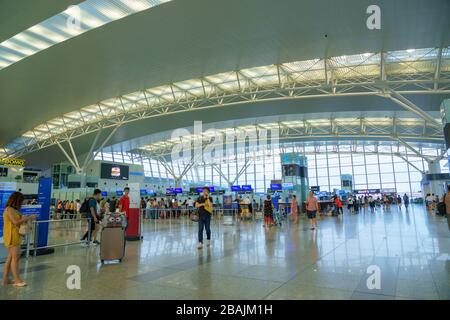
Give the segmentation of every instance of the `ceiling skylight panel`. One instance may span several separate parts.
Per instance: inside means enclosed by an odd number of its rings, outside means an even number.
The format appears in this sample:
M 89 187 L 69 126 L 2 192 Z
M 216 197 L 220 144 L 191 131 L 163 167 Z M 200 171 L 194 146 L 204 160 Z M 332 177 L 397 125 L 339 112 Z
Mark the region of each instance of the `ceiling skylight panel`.
M 23 56 L 27 56 L 35 53 L 36 51 L 36 49 L 31 49 L 30 47 L 24 46 L 19 43 L 12 38 L 10 40 L 4 41 L 0 47 L 1 49 L 1 47 L 9 49 L 19 53 L 19 54 Z M 2 56 L 1 52 L 0 55 L 1 56 Z
M 90 12 L 94 12 L 96 11 L 100 13 L 110 21 L 112 21 L 120 19 L 126 16 L 128 14 L 113 2 L 112 1 L 98 0 L 90 0 L 89 3 L 92 11 Z
M 123 18 L 127 16 L 172 0 L 87 0 L 77 5 L 71 6 L 62 12 L 47 19 L 0 43 L 0 48 L 9 48 L 16 51 L 22 55 L 16 56 L 6 56 L 4 52 L 0 50 L 0 58 L 4 58 L 0 63 L 0 69 L 7 67 L 22 59 L 32 55 L 51 46 L 69 39 L 113 21 Z M 11 39 L 19 40 L 24 43 L 17 43 L 13 44 L 9 43 Z M 71 28 L 71 21 L 75 22 Z
M 236 81 L 237 77 L 235 72 L 225 72 L 227 73 L 223 73 L 212 75 L 208 75 L 210 76 L 205 77 L 205 80 L 211 83 L 215 84 L 219 84 L 231 81 Z
M 137 12 L 145 10 L 150 8 L 155 5 L 150 2 L 152 1 L 142 0 L 118 0 L 116 1 L 124 5 L 125 7 L 129 8 L 129 10 L 133 12 Z

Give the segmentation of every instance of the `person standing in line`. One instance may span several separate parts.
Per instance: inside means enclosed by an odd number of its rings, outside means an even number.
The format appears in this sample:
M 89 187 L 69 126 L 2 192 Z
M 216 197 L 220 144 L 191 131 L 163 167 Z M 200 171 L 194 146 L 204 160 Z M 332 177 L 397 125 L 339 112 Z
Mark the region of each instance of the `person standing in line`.
M 297 224 L 298 222 L 298 202 L 296 196 L 297 195 L 293 195 L 291 205 L 291 211 L 294 222 L 295 223 Z
M 80 218 L 80 215 L 81 203 L 79 199 L 77 199 L 75 203 L 76 217 L 79 218 Z
M 24 201 L 24 195 L 20 192 L 13 192 L 6 203 L 6 207 L 3 213 L 3 235 L 4 245 L 8 251 L 8 255 L 3 270 L 3 285 L 11 284 L 16 287 L 23 287 L 27 285 L 20 277 L 19 266 L 21 254 L 21 244 L 22 240 L 19 231 L 21 225 L 36 219 L 36 215 L 22 216 L 20 212 L 21 207 Z M 13 283 L 9 279 L 9 273 L 11 272 L 13 276 Z
M 310 191 L 309 196 L 306 201 L 306 206 L 307 214 L 310 224 L 311 228 L 309 229 L 314 230 L 318 227 L 317 222 L 316 215 L 319 210 L 319 206 L 317 198 L 314 195 L 313 191 Z
M 375 201 L 371 195 L 368 197 L 368 201 L 371 212 L 374 213 L 375 211 Z
M 402 199 L 400 195 L 397 195 L 397 203 L 399 210 L 401 210 L 402 204 Z
M 129 191 L 130 191 L 129 187 L 125 187 L 123 191 L 123 194 L 119 202 L 119 212 L 124 212 L 127 219 L 129 219 L 130 207 L 130 202 Z
M 273 223 L 273 214 L 274 206 L 272 202 L 271 197 L 270 195 L 267 195 L 267 197 L 263 204 L 264 220 L 264 227 L 270 227 Z
M 206 229 L 207 238 L 206 243 L 207 247 L 210 247 L 211 233 L 210 226 L 213 209 L 213 205 L 209 195 L 209 188 L 204 186 L 203 191 L 203 195 L 199 197 L 195 204 L 195 206 L 198 210 L 199 215 L 198 220 L 199 225 L 198 236 L 198 243 L 197 248 L 202 250 L 203 246 L 203 237 L 204 229 Z
M 89 223 L 88 229 L 81 239 L 81 241 L 89 241 L 89 239 L 95 244 L 100 244 L 96 239 L 97 232 L 96 231 L 96 225 L 98 224 L 100 215 L 100 207 L 99 202 L 101 198 L 101 189 L 95 189 L 92 197 L 88 201 L 88 206 L 87 217 L 90 218 Z M 87 242 L 84 244 L 88 245 L 91 244 Z
M 116 211 L 116 205 L 117 203 L 116 198 L 117 197 L 113 196 L 109 203 L 109 206 L 110 212 L 115 213 Z
M 444 203 L 446 208 L 447 220 L 449 229 L 450 231 L 450 185 L 448 185 L 447 188 L 447 193 L 444 195 L 443 200 Z
M 194 208 L 194 201 L 189 197 L 187 200 L 186 204 L 187 204 L 188 215 L 189 217 L 192 213 Z
M 406 210 L 408 210 L 409 202 L 409 198 L 406 193 L 405 193 L 403 197 L 403 202 L 405 206 Z
M 335 198 L 334 202 L 336 206 L 337 210 L 337 213 L 338 215 L 341 214 L 343 215 L 343 205 L 341 199 L 336 195 L 335 194 Z
M 350 213 L 354 213 L 354 199 L 352 195 L 349 195 L 347 202 L 347 206 Z

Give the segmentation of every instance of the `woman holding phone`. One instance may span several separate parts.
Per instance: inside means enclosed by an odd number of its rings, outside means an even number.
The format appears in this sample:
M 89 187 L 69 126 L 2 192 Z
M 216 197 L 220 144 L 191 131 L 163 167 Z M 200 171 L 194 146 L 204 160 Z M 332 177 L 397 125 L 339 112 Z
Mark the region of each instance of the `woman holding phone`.
M 19 262 L 21 254 L 20 248 L 22 240 L 19 231 L 20 225 L 36 218 L 36 215 L 24 216 L 21 215 L 20 211 L 24 198 L 23 194 L 19 192 L 12 193 L 7 202 L 3 215 L 4 224 L 3 226 L 4 244 L 8 251 L 8 256 L 4 266 L 3 275 L 3 285 L 11 284 L 16 287 L 23 287 L 27 284 L 19 277 Z M 13 283 L 9 279 L 9 274 L 11 270 L 13 277 Z

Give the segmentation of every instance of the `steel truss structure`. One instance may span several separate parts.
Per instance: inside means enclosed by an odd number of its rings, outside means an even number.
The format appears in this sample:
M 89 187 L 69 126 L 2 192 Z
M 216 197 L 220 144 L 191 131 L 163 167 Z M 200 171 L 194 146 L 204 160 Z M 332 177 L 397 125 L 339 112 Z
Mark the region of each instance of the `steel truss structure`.
M 221 108 L 231 105 L 291 99 L 349 96 L 381 96 L 394 101 L 423 120 L 421 126 L 427 130 L 431 127 L 442 130 L 441 124 L 402 95 L 446 94 L 450 92 L 450 47 L 444 48 L 430 48 L 400 51 L 369 53 L 347 56 L 331 57 L 238 70 L 164 85 L 105 100 L 50 120 L 28 132 L 3 147 L 0 155 L 8 157 L 16 157 L 92 133 L 105 128 L 110 128 L 145 119 L 179 113 L 214 108 Z M 343 135 L 346 130 L 343 126 L 338 133 Z M 333 130 L 332 135 L 337 136 Z
M 184 184 L 194 177 L 201 179 L 198 172 L 209 172 L 221 178 L 221 185 L 231 186 L 244 175 L 255 175 L 256 167 L 267 161 L 272 162 L 282 153 L 291 152 L 297 152 L 313 159 L 317 156 L 332 158 L 345 156 L 350 157 L 361 156 L 365 157 L 376 156 L 379 162 L 381 157 L 396 158 L 409 165 L 411 169 L 422 174 L 426 173 L 427 163 L 443 159 L 444 153 L 437 148 L 438 145 L 428 144 L 423 145 L 413 144 L 406 146 L 400 141 L 366 141 L 356 140 L 308 141 L 296 141 L 282 142 L 269 153 L 260 152 L 256 153 L 250 153 L 245 150 L 235 149 L 233 154 L 228 155 L 220 161 L 203 162 L 199 161 L 195 163 L 191 161 L 186 163 L 179 162 L 172 162 L 154 150 L 152 151 L 140 149 L 128 157 L 134 159 L 132 163 L 147 163 L 150 167 L 163 166 L 167 172 L 174 180 L 177 185 Z M 247 172 L 249 166 L 254 170 Z M 233 173 L 229 168 L 236 168 Z M 155 167 L 150 169 L 154 173 Z M 334 162 L 331 166 L 337 166 Z
M 341 140 L 362 141 L 372 140 L 377 141 L 391 141 L 407 147 L 418 155 L 423 156 L 410 144 L 431 144 L 445 152 L 445 148 L 442 131 L 434 126 L 428 126 L 426 122 L 418 119 L 392 118 L 332 118 L 328 119 L 321 119 L 294 121 L 285 121 L 269 123 L 262 123 L 231 128 L 215 129 L 215 137 L 208 130 L 200 136 L 193 134 L 183 137 L 183 142 L 188 141 L 192 143 L 202 141 L 204 147 L 220 135 L 220 140 L 227 143 L 226 139 L 232 131 L 236 137 L 241 136 L 249 143 L 259 138 L 264 130 L 264 138 L 267 131 L 277 130 L 277 138 L 280 142 L 299 141 Z M 175 145 L 182 143 L 181 139 L 173 138 L 168 138 L 130 151 L 137 156 L 146 156 L 158 158 L 170 156 Z

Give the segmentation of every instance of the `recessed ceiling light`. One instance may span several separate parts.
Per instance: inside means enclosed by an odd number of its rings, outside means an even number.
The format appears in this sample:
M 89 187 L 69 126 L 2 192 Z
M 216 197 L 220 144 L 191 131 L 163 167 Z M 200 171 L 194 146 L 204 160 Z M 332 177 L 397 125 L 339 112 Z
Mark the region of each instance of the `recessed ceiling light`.
M 407 49 L 406 51 L 407 53 L 411 53 L 415 51 L 415 49 Z

